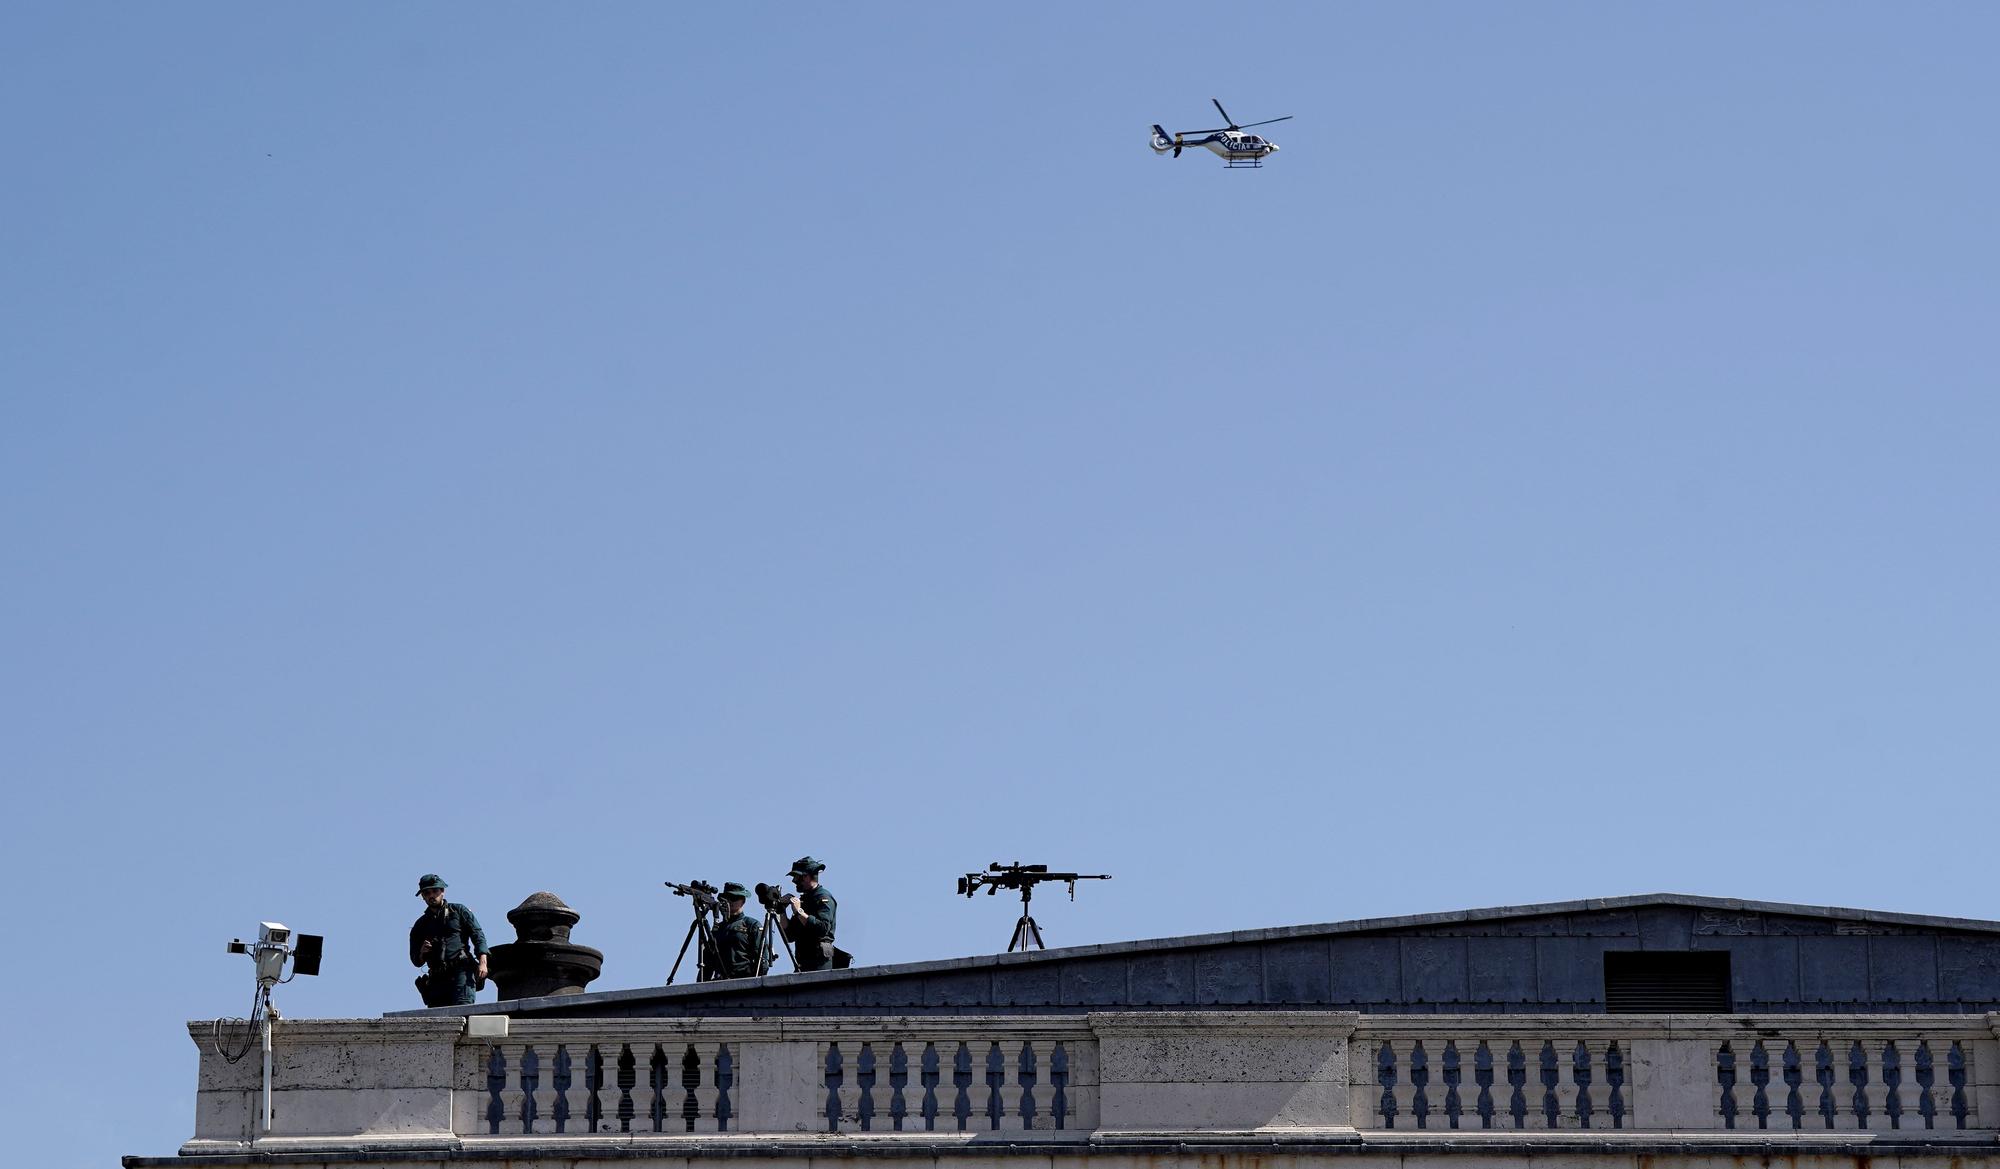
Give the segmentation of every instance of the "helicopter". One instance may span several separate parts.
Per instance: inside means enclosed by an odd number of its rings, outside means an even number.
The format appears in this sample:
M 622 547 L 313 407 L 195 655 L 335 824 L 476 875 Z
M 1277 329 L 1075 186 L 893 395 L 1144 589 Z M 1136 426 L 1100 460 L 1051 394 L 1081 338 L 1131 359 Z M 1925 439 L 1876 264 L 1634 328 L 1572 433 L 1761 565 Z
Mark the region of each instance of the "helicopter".
M 1293 115 L 1242 125 L 1235 123 L 1216 99 L 1211 98 L 1227 124 L 1225 128 L 1182 132 L 1170 135 L 1157 123 L 1152 126 L 1151 146 L 1156 154 L 1172 153 L 1177 158 L 1186 147 L 1205 147 L 1223 158 L 1228 169 L 1260 168 L 1263 159 L 1280 149 L 1277 145 L 1259 136 L 1242 133 L 1247 128 L 1291 119 Z

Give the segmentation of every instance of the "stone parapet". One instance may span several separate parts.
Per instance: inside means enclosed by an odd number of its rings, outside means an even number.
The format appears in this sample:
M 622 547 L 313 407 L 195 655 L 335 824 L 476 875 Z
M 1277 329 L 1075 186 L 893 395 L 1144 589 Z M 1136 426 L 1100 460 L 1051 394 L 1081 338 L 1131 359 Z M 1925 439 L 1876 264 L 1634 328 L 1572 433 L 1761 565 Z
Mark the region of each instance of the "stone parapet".
M 255 1054 L 229 1064 L 211 1050 L 208 1023 L 189 1025 L 202 1050 L 195 1133 L 183 1156 L 314 1156 L 328 1161 L 534 1159 L 612 1156 L 673 1161 L 799 1142 L 801 1147 L 1005 1157 L 1036 1147 L 1052 1158 L 1204 1144 L 1240 1149 L 1368 1149 L 1393 1158 L 1428 1150 L 1619 1150 L 1735 1142 L 1813 1158 L 1859 1147 L 1990 1148 L 2000 1121 L 2000 1046 L 1993 1016 L 1384 1016 L 1339 1012 L 1110 1012 L 1059 1015 L 556 1019 L 426 1017 L 281 1021 L 276 1029 L 271 1132 L 258 1132 L 261 1066 Z

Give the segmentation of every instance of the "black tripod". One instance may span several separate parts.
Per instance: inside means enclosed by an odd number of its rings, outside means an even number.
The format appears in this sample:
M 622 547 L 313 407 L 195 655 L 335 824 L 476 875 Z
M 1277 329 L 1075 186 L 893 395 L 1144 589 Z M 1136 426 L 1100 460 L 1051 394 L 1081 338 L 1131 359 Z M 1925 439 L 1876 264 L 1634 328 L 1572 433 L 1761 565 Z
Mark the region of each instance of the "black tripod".
M 761 976 L 771 972 L 775 965 L 775 951 L 772 937 L 777 936 L 795 971 L 799 968 L 788 935 L 783 933 L 783 907 L 773 908 L 766 904 L 766 918 L 761 932 L 756 969 L 756 975 Z
M 664 882 L 676 895 L 689 896 L 693 902 L 694 916 L 666 982 L 672 985 L 690 946 L 698 941 L 696 981 L 714 980 L 718 973 L 713 967 L 714 947 L 709 915 L 720 908 L 713 886 L 698 881 L 687 885 Z
M 1033 883 L 1028 883 L 1021 886 L 1020 891 L 1023 904 L 1023 911 L 1014 928 L 1008 949 L 1009 954 L 1017 948 L 1025 952 L 1031 941 L 1035 948 L 1046 949 L 1038 925 L 1027 910 L 1033 893 Z
M 709 981 L 713 976 L 709 959 L 713 951 L 713 939 L 706 912 L 697 906 L 694 919 L 685 936 L 678 955 L 666 981 L 666 985 L 672 985 L 690 945 L 698 941 L 696 981 Z

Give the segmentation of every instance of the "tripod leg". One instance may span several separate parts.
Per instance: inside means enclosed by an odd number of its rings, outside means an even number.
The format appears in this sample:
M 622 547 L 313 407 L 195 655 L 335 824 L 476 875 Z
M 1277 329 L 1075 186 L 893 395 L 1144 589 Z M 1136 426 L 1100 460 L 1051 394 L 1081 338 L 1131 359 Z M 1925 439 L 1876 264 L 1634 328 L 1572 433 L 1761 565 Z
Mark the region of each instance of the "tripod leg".
M 679 969 L 686 955 L 690 943 L 694 940 L 700 922 L 698 918 L 695 922 L 691 923 L 687 934 L 684 938 L 675 962 L 666 981 L 666 985 L 672 985 Z M 698 957 L 698 967 L 700 962 Z
M 698 931 L 697 970 L 697 981 L 709 981 L 718 978 L 720 973 L 715 964 L 716 953 L 712 933 L 705 918 L 698 917 L 695 924 Z
M 1031 917 L 1026 919 L 1026 924 L 1031 933 L 1035 948 L 1042 949 L 1046 948 L 1039 930 L 1038 924 Z M 1027 947 L 1024 942 L 1023 949 Z

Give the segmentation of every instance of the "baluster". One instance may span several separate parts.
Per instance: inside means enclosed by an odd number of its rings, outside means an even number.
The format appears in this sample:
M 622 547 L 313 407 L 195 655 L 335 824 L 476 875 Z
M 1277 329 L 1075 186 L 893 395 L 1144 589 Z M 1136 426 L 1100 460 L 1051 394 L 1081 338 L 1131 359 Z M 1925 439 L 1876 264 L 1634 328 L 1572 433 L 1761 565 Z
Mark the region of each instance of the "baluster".
M 1867 1103 L 1867 1115 L 1865 1128 L 1872 1130 L 1887 1130 L 1890 1126 L 1890 1118 L 1887 1111 L 1887 1086 L 1884 1080 L 1883 1055 L 1885 1044 L 1881 1039 L 1871 1039 L 1865 1042 L 1856 1041 L 1865 1054 L 1866 1081 L 1864 1087 Z
M 985 1087 L 980 1099 L 982 1105 L 978 1115 L 981 1122 L 976 1127 L 987 1130 L 1000 1130 L 1005 1115 L 1004 1090 L 1006 1075 L 1005 1061 L 997 1041 L 988 1041 L 982 1044 L 974 1044 L 976 1067 L 982 1076 Z
M 739 1129 L 738 1118 L 742 1111 L 740 1066 L 740 1049 L 736 1044 L 720 1043 L 717 1052 L 717 1081 L 719 1092 L 717 1110 L 718 1130 L 735 1132 Z
M 870 1075 L 865 1082 L 868 1129 L 872 1131 L 891 1131 L 893 1127 L 890 1110 L 892 1064 L 894 1047 L 893 1042 L 872 1042 L 869 1049 Z
M 1785 1113 L 1793 1130 L 1803 1130 L 1806 1110 L 1804 1094 L 1802 1090 L 1804 1079 L 1801 1054 L 1795 1042 L 1787 1041 L 1783 1057 L 1783 1080 L 1786 1086 Z
M 1443 1107 L 1447 1127 L 1454 1130 L 1460 1128 L 1463 1109 L 1460 1088 L 1462 1080 L 1461 1053 L 1455 1039 L 1447 1037 L 1440 1062 L 1440 1077 L 1444 1086 Z
M 948 1067 L 941 1071 L 944 1064 L 937 1041 L 925 1041 L 920 1062 L 920 1080 L 923 1090 L 919 1111 L 923 1119 L 922 1130 L 927 1131 L 940 1131 L 949 1129 L 952 1125 L 940 1123 L 940 1119 L 949 1116 L 949 1099 L 938 1091 Z
M 909 1081 L 909 1061 L 908 1052 L 903 1042 L 897 1041 L 892 1044 L 889 1064 L 888 1079 L 890 1095 L 888 1105 L 892 1131 L 904 1132 L 909 1114 L 907 1088 Z
M 531 1131 L 537 1134 L 554 1134 L 562 1131 L 561 1122 L 565 1111 L 559 1088 L 561 1065 L 561 1046 L 552 1044 L 538 1050 L 537 1055 L 540 1064 L 538 1082 L 534 1095 L 535 1103 L 534 1123 Z
M 1950 1087 L 1949 1110 L 1954 1119 L 1954 1128 L 1961 1129 L 1980 1127 L 1974 1118 L 1971 1095 L 1967 1091 L 1967 1085 L 1976 1082 L 1971 1077 L 1973 1047 L 1954 1040 L 1950 1046 L 1947 1058 L 1947 1081 Z
M 597 1044 L 588 1044 L 584 1050 L 581 1071 L 582 1090 L 581 1094 L 582 1112 L 585 1132 L 594 1134 L 604 1130 L 601 1093 L 604 1086 L 604 1063 L 601 1051 Z
M 1400 1122 L 1409 1127 L 1417 1127 L 1416 1106 L 1417 1097 L 1422 1087 L 1415 1077 L 1414 1061 L 1422 1048 L 1422 1040 L 1401 1039 L 1393 1041 L 1399 1073 L 1394 1088 L 1397 1113 Z
M 531 1134 L 541 1132 L 546 1102 L 545 1075 L 541 1053 L 532 1045 L 522 1045 L 518 1066 L 521 1089 L 520 1110 L 517 1116 L 520 1133 Z
M 1736 1056 L 1731 1042 L 1723 1041 L 1716 1050 L 1713 1060 L 1717 1087 L 1717 1110 L 1723 1129 L 1737 1128 L 1738 1106 L 1735 1090 L 1737 1081 Z
M 1815 1098 L 1815 1106 L 1826 1129 L 1833 1129 L 1837 1127 L 1841 1109 L 1837 1093 L 1837 1074 L 1830 1042 L 1822 1039 L 1814 1052 L 1815 1081 L 1819 1089 Z
M 1907 1094 L 1904 1090 L 1903 1049 L 1895 1040 L 1889 1040 L 1882 1045 L 1880 1054 L 1884 1104 L 1884 1118 L 1889 1128 L 1898 1129 L 1904 1127 L 1905 1101 Z
M 1026 1130 L 1030 1117 L 1027 1108 L 1027 1091 L 1021 1079 L 1022 1061 L 1026 1046 L 1025 1040 L 999 1040 L 1001 1112 L 1000 1128 L 1011 1131 Z
M 1408 1078 L 1411 1098 L 1409 1111 L 1415 1127 L 1419 1129 L 1427 1128 L 1431 1110 L 1428 1087 L 1430 1078 L 1429 1054 L 1420 1038 L 1411 1045 L 1408 1063 Z
M 895 1047 L 892 1042 L 872 1044 L 872 1077 L 868 1085 L 869 1127 L 871 1131 L 892 1131 L 895 1126 L 891 1115 L 892 1069 Z
M 540 1065 L 538 1084 L 534 1094 L 536 1108 L 532 1132 L 539 1134 L 554 1134 L 562 1131 L 561 1123 L 566 1113 L 559 1087 L 562 1076 L 562 1049 L 560 1045 L 551 1044 L 539 1049 L 537 1054 Z
M 1597 1087 L 1605 1073 L 1608 1040 L 1594 1039 L 1578 1040 L 1575 1047 L 1578 1128 L 1610 1127 L 1606 1089 Z
M 1481 1039 L 1474 1050 L 1473 1058 L 1475 1083 L 1478 1089 L 1475 1099 L 1475 1110 L 1480 1120 L 1479 1128 L 1488 1129 L 1495 1127 L 1495 1116 L 1497 1111 L 1492 1091 L 1495 1081 L 1493 1055 L 1489 1044 Z
M 1559 1057 L 1553 1040 L 1544 1040 L 1538 1058 L 1540 1083 L 1542 1088 L 1537 1115 L 1548 1130 L 1563 1127 L 1571 1114 L 1568 1106 L 1573 1096 L 1573 1088 L 1562 1073 Z
M 637 1107 L 634 1097 L 634 1092 L 637 1086 L 637 1057 L 630 1044 L 620 1044 L 616 1065 L 616 1081 L 618 1089 L 616 1113 L 617 1131 L 628 1132 L 635 1130 L 637 1118 Z
M 655 1132 L 670 1132 L 683 1131 L 683 1124 L 675 1124 L 680 1118 L 679 1100 L 669 1100 L 675 1094 L 671 1086 L 674 1060 L 667 1054 L 666 1043 L 653 1044 L 648 1064 L 647 1090 L 648 1102 L 648 1127 Z
M 503 1045 L 488 1043 L 487 1048 L 487 1099 L 484 1114 L 487 1135 L 500 1134 L 510 1107 L 508 1084 L 512 1070 L 516 1065 Z
M 1750 1053 L 1751 1111 L 1758 1129 L 1768 1129 L 1771 1111 L 1768 1088 L 1770 1081 L 1770 1066 L 1769 1053 L 1764 1042 L 1758 1040 L 1753 1042 Z
M 1913 1054 L 1916 1112 L 1920 1119 L 1913 1127 L 1919 1126 L 1925 1129 L 1935 1129 L 1938 1115 L 1934 1058 L 1927 1040 L 1920 1038 Z
M 695 1115 L 693 1119 L 693 1131 L 699 1133 L 713 1133 L 721 1130 L 718 1109 L 721 1093 L 718 1077 L 720 1045 L 713 1042 L 696 1042 L 691 1045 L 695 1055 L 695 1068 L 697 1079 L 693 1089 L 695 1098 Z
M 821 1066 L 825 1069 L 827 1102 L 825 1108 L 829 1131 L 858 1131 L 858 1102 L 857 1067 L 859 1047 L 851 1042 L 845 1044 L 837 1043 L 822 1044 L 823 1052 Z
M 1071 1076 L 1069 1055 L 1070 1045 L 1060 1040 L 1052 1040 L 1048 1045 L 1047 1071 L 1049 1128 L 1056 1130 L 1074 1129 L 1073 1098 L 1070 1093 Z
M 574 1060 L 567 1044 L 557 1045 L 554 1056 L 552 1083 L 554 1098 L 551 1114 L 555 1133 L 568 1133 L 568 1123 L 571 1117 L 570 1092 L 574 1079 Z
M 979 1127 L 977 1119 L 981 1110 L 974 1104 L 974 1065 L 973 1044 L 969 1041 L 960 1041 L 948 1045 L 953 1049 L 951 1058 L 952 1076 L 952 1128 L 958 1131 L 974 1131 Z
M 1604 1062 L 1607 1091 L 1607 1108 L 1612 1128 L 1624 1129 L 1630 1106 L 1626 1095 L 1625 1050 L 1614 1040 L 1609 1043 L 1605 1053 Z
M 1383 1128 L 1394 1129 L 1400 1108 L 1396 1093 L 1398 1078 L 1398 1061 L 1393 1042 L 1384 1038 L 1376 1052 L 1376 1080 L 1381 1089 L 1375 1108 L 1376 1114 L 1381 1118 Z
M 855 1119 L 861 1131 L 872 1131 L 876 1124 L 874 1088 L 878 1081 L 880 1070 L 874 1042 L 863 1042 L 853 1058 L 853 1080 L 856 1091 L 854 1102 Z
M 843 1073 L 839 1089 L 840 1119 L 839 1130 L 845 1132 L 864 1131 L 863 1103 L 867 1093 L 862 1074 L 865 1066 L 872 1066 L 872 1044 L 865 1042 L 850 1043 L 842 1047 Z
M 1859 1129 L 1868 1128 L 1873 1119 L 1873 1101 L 1868 1094 L 1869 1072 L 1867 1055 L 1861 1041 L 1857 1039 L 1844 1044 L 1848 1085 L 1845 1093 L 1846 1115 L 1842 1128 Z
M 1509 1089 L 1508 1100 L 1509 1115 L 1516 1130 L 1523 1129 L 1527 1126 L 1528 1107 L 1527 1096 L 1527 1055 L 1519 1040 L 1510 1042 L 1506 1057 Z
M 1032 1041 L 1021 1043 L 1016 1065 L 1016 1078 L 1020 1086 L 1020 1103 L 1021 1127 L 1025 1130 L 1048 1130 L 1054 1128 L 1049 1103 L 1052 1085 L 1045 1083 L 1049 1078 L 1044 1052 L 1048 1045 L 1039 1050 Z

